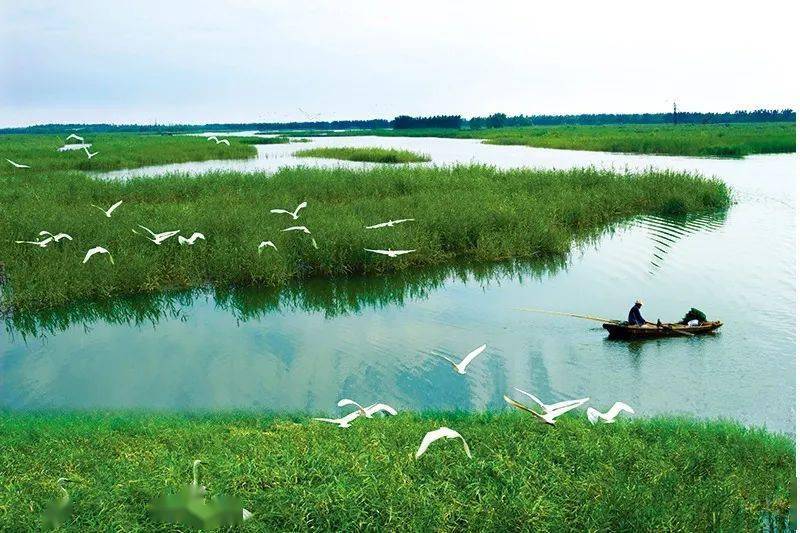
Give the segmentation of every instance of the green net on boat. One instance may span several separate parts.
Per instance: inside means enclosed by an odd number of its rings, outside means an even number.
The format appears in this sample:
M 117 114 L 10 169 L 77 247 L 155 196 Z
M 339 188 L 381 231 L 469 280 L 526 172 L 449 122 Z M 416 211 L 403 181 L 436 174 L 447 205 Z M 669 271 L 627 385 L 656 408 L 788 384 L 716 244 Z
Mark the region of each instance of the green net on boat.
M 685 324 L 692 320 L 696 319 L 701 323 L 706 322 L 707 320 L 705 313 L 695 308 L 691 308 L 686 314 L 682 320 L 681 323 Z

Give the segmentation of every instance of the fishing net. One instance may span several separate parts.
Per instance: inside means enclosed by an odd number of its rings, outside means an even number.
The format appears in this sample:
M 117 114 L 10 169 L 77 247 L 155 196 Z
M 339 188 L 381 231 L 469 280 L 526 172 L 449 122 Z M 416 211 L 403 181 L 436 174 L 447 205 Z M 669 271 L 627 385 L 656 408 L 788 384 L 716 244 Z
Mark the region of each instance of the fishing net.
M 707 321 L 706 315 L 701 311 L 695 308 L 691 308 L 684 317 L 681 322 L 682 324 L 686 324 L 690 321 L 695 319 L 702 323 Z

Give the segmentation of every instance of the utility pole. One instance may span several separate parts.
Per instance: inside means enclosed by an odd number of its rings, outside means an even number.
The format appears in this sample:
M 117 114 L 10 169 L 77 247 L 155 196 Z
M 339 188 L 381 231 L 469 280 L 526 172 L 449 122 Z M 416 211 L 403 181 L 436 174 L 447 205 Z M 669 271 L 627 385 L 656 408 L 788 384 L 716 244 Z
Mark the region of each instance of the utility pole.
M 673 125 L 677 125 L 677 104 L 675 100 L 673 103 Z

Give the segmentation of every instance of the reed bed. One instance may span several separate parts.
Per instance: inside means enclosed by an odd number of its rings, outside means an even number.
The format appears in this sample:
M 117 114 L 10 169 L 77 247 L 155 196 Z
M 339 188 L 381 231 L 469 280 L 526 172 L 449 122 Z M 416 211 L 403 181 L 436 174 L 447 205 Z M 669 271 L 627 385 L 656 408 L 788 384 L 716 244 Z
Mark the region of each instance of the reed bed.
M 610 225 L 635 215 L 668 213 L 676 216 L 727 208 L 731 194 L 723 183 L 688 174 L 663 171 L 623 174 L 589 168 L 568 170 L 500 170 L 482 166 L 392 168 L 385 166 L 366 170 L 305 168 L 284 169 L 273 175 L 222 172 L 193 177 L 182 175 L 103 182 L 79 172 L 0 174 L 0 235 L 0 256 L 4 262 L 3 307 L 24 310 L 57 306 L 81 300 L 202 286 L 280 286 L 289 281 L 317 277 L 372 275 L 442 264 L 458 259 L 489 261 L 517 258 L 564 256 L 575 241 L 588 238 Z M 180 246 L 174 237 L 160 246 L 133 232 L 141 223 L 154 231 L 180 230 L 185 236 L 201 231 L 207 238 L 191 246 Z M 41 230 L 69 233 L 74 239 L 43 248 L 13 242 L 34 239 Z M 270 208 L 293 208 L 304 200 L 309 204 L 297 220 L 269 212 Z M 393 259 L 363 251 L 367 249 L 416 249 L 413 253 Z M 106 256 L 97 256 L 82 265 L 85 252 L 95 246 L 107 247 L 116 261 L 112 265 Z M 417 220 L 389 228 L 371 230 L 364 227 L 399 217 Z M 308 235 L 280 230 L 293 225 L 307 225 L 320 248 L 314 248 Z M 110 219 L 91 204 L 107 207 L 120 200 L 124 201 Z M 260 241 L 272 240 L 278 248 L 256 251 Z
M 298 157 L 306 157 L 323 158 L 352 161 L 392 164 L 405 163 L 427 162 L 431 160 L 429 155 L 406 150 L 396 149 L 390 149 L 374 147 L 324 147 L 303 150 L 293 153 Z
M 316 132 L 319 136 L 356 135 L 422 137 L 467 138 L 483 139 L 487 144 L 518 145 L 546 148 L 631 153 L 736 158 L 754 154 L 779 153 L 794 153 L 796 149 L 796 128 L 794 123 L 748 123 L 750 124 L 678 125 L 568 126 L 541 126 L 486 129 L 450 129 L 356 130 L 344 132 Z M 315 132 L 302 132 L 302 136 L 313 136 Z
M 390 418 L 357 421 L 349 430 L 314 422 L 307 415 L 217 414 L 175 415 L 114 413 L 0 413 L 0 522 L 5 530 L 33 531 L 46 502 L 56 499 L 55 479 L 68 476 L 75 509 L 65 531 L 175 531 L 151 521 L 146 504 L 161 493 L 177 491 L 191 481 L 191 460 L 206 460 L 201 480 L 211 494 L 236 495 L 255 516 L 240 528 L 244 531 L 350 530 L 393 531 L 451 530 L 516 531 L 758 531 L 769 521 L 784 525 L 793 501 L 795 463 L 794 442 L 789 438 L 724 422 L 701 422 L 678 418 L 623 420 L 611 425 L 591 426 L 583 416 L 567 414 L 551 429 L 520 413 L 473 414 L 449 413 L 400 414 Z M 453 427 L 467 439 L 475 458 L 469 461 L 459 442 L 437 442 L 417 461 L 412 457 L 425 432 L 441 426 Z

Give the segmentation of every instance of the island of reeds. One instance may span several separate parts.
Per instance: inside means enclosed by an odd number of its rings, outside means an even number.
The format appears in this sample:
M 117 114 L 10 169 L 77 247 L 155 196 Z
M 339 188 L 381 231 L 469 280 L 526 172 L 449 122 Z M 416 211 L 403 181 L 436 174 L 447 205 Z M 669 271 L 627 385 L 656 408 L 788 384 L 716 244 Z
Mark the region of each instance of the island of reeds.
M 349 530 L 420 531 L 430 529 L 457 530 L 466 527 L 487 531 L 758 531 L 770 525 L 784 532 L 793 501 L 795 462 L 794 442 L 789 438 L 724 422 L 704 422 L 678 418 L 635 419 L 591 426 L 584 417 L 565 415 L 554 428 L 540 424 L 524 413 L 480 414 L 428 413 L 359 420 L 347 429 L 312 421 L 308 415 L 230 414 L 151 414 L 116 412 L 108 413 L 0 413 L 0 523 L 8 531 L 36 530 L 46 503 L 60 497 L 55 482 L 59 477 L 69 477 L 73 510 L 66 531 L 174 531 L 153 521 L 147 505 L 159 495 L 178 492 L 192 480 L 192 460 L 205 461 L 201 480 L 211 496 L 223 494 L 239 498 L 254 515 L 242 528 L 247 531 Z M 438 441 L 417 461 L 413 457 L 424 433 L 441 426 L 455 427 L 469 443 L 474 459 L 467 458 L 459 442 Z
M 426 154 L 422 154 L 407 150 L 397 149 L 391 149 L 375 147 L 325 147 L 321 148 L 315 148 L 298 151 L 294 155 L 298 157 L 309 157 L 334 159 L 350 161 L 394 164 L 401 163 L 407 163 L 426 162 L 431 160 L 430 156 Z

